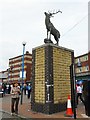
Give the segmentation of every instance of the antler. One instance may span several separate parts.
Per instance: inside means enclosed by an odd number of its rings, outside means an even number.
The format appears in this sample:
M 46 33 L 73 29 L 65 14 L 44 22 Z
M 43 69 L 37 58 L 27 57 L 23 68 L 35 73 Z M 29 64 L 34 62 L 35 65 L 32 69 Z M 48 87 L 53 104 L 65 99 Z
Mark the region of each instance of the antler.
M 63 12 L 59 10 L 55 12 L 53 12 L 53 13 L 48 11 L 49 14 L 51 15 L 59 13 L 60 12 L 61 13 Z
M 57 11 L 52 13 L 52 14 L 56 14 L 60 12 L 62 13 L 63 12 L 59 10 Z

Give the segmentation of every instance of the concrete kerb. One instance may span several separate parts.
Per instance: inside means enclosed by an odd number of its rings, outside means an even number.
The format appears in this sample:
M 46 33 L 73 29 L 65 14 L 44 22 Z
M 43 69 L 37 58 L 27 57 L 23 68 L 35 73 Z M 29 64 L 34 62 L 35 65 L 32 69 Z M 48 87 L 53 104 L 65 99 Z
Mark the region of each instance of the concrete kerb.
M 14 114 L 14 116 L 19 116 L 17 117 L 24 119 L 22 118 L 26 119 L 26 117 L 20 115 Z M 0 112 L 6 113 L 10 115 L 11 115 L 11 113 L 4 110 L 0 110 Z

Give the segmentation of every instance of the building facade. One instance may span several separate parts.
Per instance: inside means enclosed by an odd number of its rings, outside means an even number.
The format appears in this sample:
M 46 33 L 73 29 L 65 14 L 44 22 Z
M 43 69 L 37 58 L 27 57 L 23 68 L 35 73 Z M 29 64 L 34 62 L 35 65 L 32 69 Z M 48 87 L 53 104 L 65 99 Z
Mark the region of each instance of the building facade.
M 88 3 L 88 50 L 90 53 L 90 0 Z
M 21 83 L 22 81 L 22 55 L 12 58 L 9 59 L 9 65 L 10 69 L 8 75 L 9 73 L 9 82 L 11 83 L 16 82 Z M 26 53 L 24 55 L 24 78 L 23 83 L 30 82 L 31 78 L 31 77 L 32 71 L 31 73 L 32 69 L 32 54 L 30 54 L 27 50 Z
M 90 80 L 90 52 L 87 53 L 76 57 L 75 58 L 75 70 L 76 76 L 76 80 Z
M 7 83 L 8 81 L 8 71 L 7 70 L 5 71 L 0 72 L 0 81 L 1 79 L 3 83 Z

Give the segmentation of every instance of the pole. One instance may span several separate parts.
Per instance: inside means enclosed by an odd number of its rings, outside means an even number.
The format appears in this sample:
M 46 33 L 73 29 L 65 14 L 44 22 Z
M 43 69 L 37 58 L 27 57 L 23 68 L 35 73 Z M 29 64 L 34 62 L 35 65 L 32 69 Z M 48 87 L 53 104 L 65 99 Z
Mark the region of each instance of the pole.
M 71 78 L 72 83 L 71 81 L 72 86 L 71 84 L 72 88 L 71 86 L 72 92 L 73 100 L 72 98 L 73 104 L 72 102 L 73 106 L 74 118 L 75 120 L 76 118 L 76 86 L 75 77 L 75 73 L 74 64 L 71 64 L 70 69 L 70 73 L 71 75 L 70 74 Z
M 26 43 L 23 43 L 23 49 L 22 62 L 22 79 L 21 92 L 21 104 L 22 106 L 23 98 L 23 86 L 24 74 L 24 55 L 25 47 Z
M 10 81 L 9 82 L 10 76 L 9 78 L 10 71 L 10 67 L 6 70 L 8 70 L 8 85 Z
M 74 88 L 74 119 L 76 119 L 76 83 L 75 76 L 75 72 L 74 63 L 73 66 L 73 80 L 74 84 L 73 82 L 74 86 L 73 84 Z

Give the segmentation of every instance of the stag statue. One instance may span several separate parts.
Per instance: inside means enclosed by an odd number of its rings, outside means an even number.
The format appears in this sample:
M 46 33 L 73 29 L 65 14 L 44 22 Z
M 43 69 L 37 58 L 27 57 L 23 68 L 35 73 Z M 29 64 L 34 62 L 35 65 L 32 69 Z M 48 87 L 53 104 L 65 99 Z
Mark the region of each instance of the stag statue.
M 45 23 L 47 31 L 47 39 L 51 41 L 51 33 L 53 35 L 57 43 L 56 43 L 58 46 L 60 35 L 59 31 L 55 28 L 53 24 L 51 23 L 50 18 L 54 16 L 53 15 L 58 13 L 59 12 L 63 13 L 60 11 L 59 9 L 59 11 L 51 13 L 52 12 L 46 13 L 48 12 L 44 12 L 45 16 Z M 50 32 L 49 39 L 48 37 L 48 33 Z

